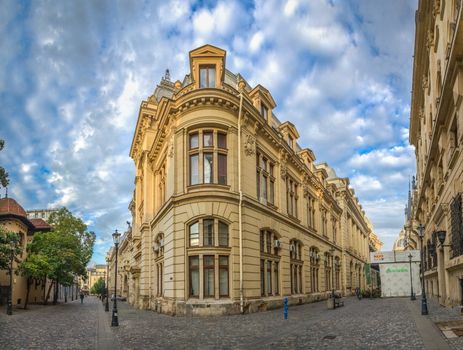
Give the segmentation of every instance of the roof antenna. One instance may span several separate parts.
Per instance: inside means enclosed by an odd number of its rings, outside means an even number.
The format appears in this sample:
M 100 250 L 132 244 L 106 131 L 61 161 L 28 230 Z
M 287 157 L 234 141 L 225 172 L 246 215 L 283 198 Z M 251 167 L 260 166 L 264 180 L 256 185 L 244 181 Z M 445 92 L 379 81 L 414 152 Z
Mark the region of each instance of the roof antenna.
M 170 81 L 170 73 L 169 69 L 166 69 L 165 73 L 164 80 Z

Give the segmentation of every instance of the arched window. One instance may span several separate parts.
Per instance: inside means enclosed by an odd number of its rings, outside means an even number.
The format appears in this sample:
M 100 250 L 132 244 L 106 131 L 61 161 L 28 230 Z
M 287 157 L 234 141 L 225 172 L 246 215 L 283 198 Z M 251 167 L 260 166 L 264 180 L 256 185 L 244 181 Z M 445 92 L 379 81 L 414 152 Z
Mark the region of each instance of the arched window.
M 319 265 L 320 257 L 318 248 L 312 246 L 309 250 L 310 265 L 311 287 L 311 292 L 314 293 L 319 292 Z
M 279 261 L 280 263 L 279 251 L 281 244 L 276 234 L 272 231 L 264 229 L 260 231 L 260 256 L 261 254 L 260 264 L 261 296 L 270 296 L 279 294 Z
M 289 249 L 290 251 L 290 272 L 291 290 L 291 294 L 302 294 L 302 273 L 303 269 L 302 252 L 302 245 L 300 241 L 294 239 L 290 241 Z
M 188 257 L 189 278 L 188 279 L 189 286 L 188 290 L 189 297 L 196 298 L 214 298 L 229 297 L 229 255 L 230 251 L 229 244 L 229 226 L 225 221 L 212 217 L 206 217 L 190 223 L 187 228 L 187 237 L 189 244 L 187 249 Z M 204 247 L 204 254 L 200 251 Z M 218 283 L 215 282 L 218 278 Z

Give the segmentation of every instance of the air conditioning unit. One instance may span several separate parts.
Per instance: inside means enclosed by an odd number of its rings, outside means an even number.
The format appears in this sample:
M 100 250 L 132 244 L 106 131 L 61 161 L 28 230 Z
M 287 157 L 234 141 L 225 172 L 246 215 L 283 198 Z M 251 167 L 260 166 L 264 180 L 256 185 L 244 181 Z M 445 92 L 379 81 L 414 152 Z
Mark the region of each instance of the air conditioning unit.
M 289 247 L 289 249 L 291 252 L 295 252 L 296 250 L 296 246 L 293 244 L 292 243 Z
M 281 241 L 279 240 L 274 240 L 274 248 L 279 249 L 281 249 Z

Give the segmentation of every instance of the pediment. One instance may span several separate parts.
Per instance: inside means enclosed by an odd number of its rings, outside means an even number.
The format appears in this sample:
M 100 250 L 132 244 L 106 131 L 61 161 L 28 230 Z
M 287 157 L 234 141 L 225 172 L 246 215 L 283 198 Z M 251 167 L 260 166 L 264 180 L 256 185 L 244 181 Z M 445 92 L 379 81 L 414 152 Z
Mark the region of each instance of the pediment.
M 190 56 L 191 58 L 195 57 L 223 57 L 226 55 L 226 51 L 212 45 L 208 44 L 205 45 L 190 51 Z
M 269 104 L 272 109 L 276 107 L 276 103 L 273 98 L 269 91 L 264 87 L 262 85 L 258 84 L 252 90 L 249 94 L 252 97 L 256 95 L 258 95 L 265 100 L 267 104 Z

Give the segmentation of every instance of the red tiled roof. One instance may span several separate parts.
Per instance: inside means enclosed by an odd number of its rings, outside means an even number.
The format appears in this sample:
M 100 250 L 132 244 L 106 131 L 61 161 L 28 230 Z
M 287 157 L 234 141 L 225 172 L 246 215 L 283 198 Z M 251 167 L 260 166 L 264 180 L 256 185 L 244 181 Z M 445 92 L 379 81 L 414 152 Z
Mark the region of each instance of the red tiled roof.
M 1 198 L 0 201 L 0 215 L 3 214 L 11 214 L 21 216 L 27 218 L 27 216 L 26 212 L 14 199 L 10 198 Z
M 34 226 L 37 229 L 51 229 L 51 226 L 42 219 L 38 218 L 37 219 L 33 218 L 35 219 L 30 219 L 30 221 Z

